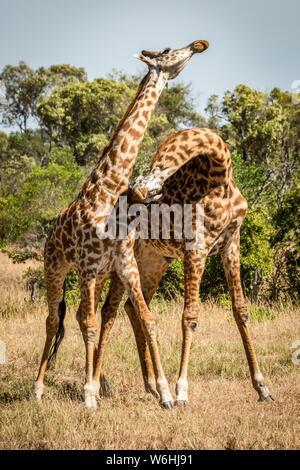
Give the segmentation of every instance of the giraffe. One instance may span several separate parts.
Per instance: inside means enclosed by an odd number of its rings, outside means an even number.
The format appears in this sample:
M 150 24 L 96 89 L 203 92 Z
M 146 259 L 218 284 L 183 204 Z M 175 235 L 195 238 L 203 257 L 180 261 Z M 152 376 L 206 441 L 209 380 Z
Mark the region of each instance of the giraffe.
M 235 183 L 228 147 L 213 130 L 196 128 L 181 131 L 167 139 L 160 147 L 152 159 L 150 172 L 146 177 L 140 176 L 132 186 L 131 202 L 142 201 L 147 204 L 149 214 L 154 200 L 169 207 L 175 204 L 204 204 L 204 232 L 203 243 L 195 249 L 186 249 L 186 239 L 175 239 L 174 218 L 171 222 L 172 226 L 170 239 L 163 239 L 161 229 L 158 239 L 137 239 L 135 245 L 135 256 L 138 264 L 144 297 L 148 306 L 162 277 L 170 263 L 177 258 L 184 258 L 185 294 L 184 309 L 182 319 L 182 333 L 183 337 L 179 377 L 176 384 L 176 404 L 186 406 L 188 402 L 188 384 L 187 377 L 189 357 L 193 334 L 198 324 L 198 301 L 200 284 L 207 258 L 220 252 L 232 301 L 233 314 L 242 339 L 254 388 L 258 393 L 260 401 L 270 401 L 274 400 L 264 382 L 256 357 L 247 322 L 248 316 L 240 279 L 240 228 L 245 217 L 248 205 Z M 157 396 L 157 392 L 146 340 L 141 329 L 134 307 L 129 299 L 124 306 L 129 317 L 135 334 L 146 390 Z M 124 290 L 117 276 L 114 275 L 103 310 L 110 311 L 110 324 L 105 326 L 105 319 L 101 327 L 107 331 L 101 337 L 106 338 L 115 318 L 120 300 Z M 193 215 L 193 228 L 195 228 L 195 209 Z M 99 348 L 104 349 L 104 344 L 99 343 Z
M 94 362 L 97 358 L 95 341 L 98 328 L 95 313 L 104 283 L 111 271 L 115 271 L 124 283 L 135 308 L 144 321 L 146 335 L 154 362 L 157 386 L 161 393 L 161 400 L 167 404 L 170 400 L 170 394 L 159 359 L 158 349 L 152 323 L 152 317 L 145 302 L 141 291 L 139 275 L 133 251 L 134 240 L 128 239 L 117 242 L 101 237 L 105 224 L 106 217 L 111 213 L 120 195 L 127 189 L 134 162 L 150 118 L 161 93 L 169 80 L 175 78 L 184 68 L 195 53 L 201 53 L 209 47 L 207 41 L 196 41 L 181 49 L 166 48 L 158 52 L 143 51 L 135 56 L 148 65 L 148 72 L 142 80 L 134 98 L 112 135 L 97 165 L 88 178 L 78 196 L 67 208 L 63 209 L 56 219 L 45 244 L 44 259 L 45 277 L 49 312 L 46 322 L 46 340 L 39 371 L 35 386 L 35 396 L 40 400 L 44 387 L 43 382 L 49 359 L 54 357 L 64 334 L 63 322 L 65 314 L 65 306 L 64 299 L 60 302 L 61 293 L 65 278 L 70 268 L 75 267 L 78 273 L 81 299 L 77 314 L 77 319 L 84 339 L 86 351 L 86 382 L 84 388 L 85 403 L 87 407 L 96 407 L 96 398 L 99 379 L 95 371 L 96 380 L 93 379 Z

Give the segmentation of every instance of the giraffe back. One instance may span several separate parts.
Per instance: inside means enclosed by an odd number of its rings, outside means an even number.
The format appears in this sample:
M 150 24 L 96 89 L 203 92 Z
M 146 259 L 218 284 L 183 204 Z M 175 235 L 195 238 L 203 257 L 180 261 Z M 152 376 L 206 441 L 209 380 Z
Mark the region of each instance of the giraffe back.
M 165 171 L 167 167 L 171 174 L 164 183 L 161 198 L 158 202 L 162 205 L 171 206 L 175 204 L 204 204 L 204 213 L 205 235 L 208 246 L 212 246 L 230 224 L 234 230 L 241 224 L 247 209 L 247 204 L 236 185 L 234 181 L 230 153 L 227 146 L 223 141 L 214 131 L 207 129 L 188 129 L 177 133 L 166 140 L 160 147 L 154 156 L 151 163 L 151 172 Z M 160 225 L 159 240 L 150 240 L 146 242 L 166 256 L 175 257 L 182 256 L 184 249 L 184 239 L 175 239 L 174 218 L 171 217 L 171 238 L 165 241 L 162 236 L 162 226 Z M 151 203 L 147 209 L 151 211 Z
M 204 128 L 194 128 L 181 131 L 171 136 L 163 142 L 156 153 L 153 157 L 151 163 L 151 172 L 163 171 L 167 166 L 170 175 L 177 172 L 181 167 L 196 157 L 201 160 L 206 159 L 209 167 L 207 172 L 204 164 L 203 168 L 203 172 L 198 176 L 209 177 L 210 181 L 214 180 L 219 183 L 227 181 L 233 178 L 230 154 L 228 147 L 218 134 L 212 130 Z M 193 167 L 186 167 L 191 169 Z

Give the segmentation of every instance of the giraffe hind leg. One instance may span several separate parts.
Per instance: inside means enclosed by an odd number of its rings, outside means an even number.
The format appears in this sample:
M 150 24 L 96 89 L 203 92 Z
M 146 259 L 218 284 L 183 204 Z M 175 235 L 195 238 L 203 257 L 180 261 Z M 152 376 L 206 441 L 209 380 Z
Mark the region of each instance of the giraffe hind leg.
M 46 272 L 45 278 L 46 276 L 47 296 L 49 313 L 46 322 L 46 340 L 40 365 L 38 376 L 34 387 L 36 399 L 41 399 L 44 387 L 44 377 L 49 361 L 54 359 L 64 334 L 63 322 L 65 313 L 65 306 L 64 301 L 60 301 L 64 280 L 68 270 L 68 267 L 59 264 L 54 270 Z
M 176 405 L 184 407 L 188 405 L 188 368 L 191 346 L 194 332 L 198 324 L 199 310 L 199 290 L 207 256 L 207 251 L 187 250 L 184 257 L 185 296 L 184 309 L 182 319 L 182 346 L 180 370 L 179 377 L 176 384 Z
M 161 406 L 167 409 L 172 408 L 174 404 L 167 380 L 164 374 L 161 362 L 156 335 L 155 319 L 149 310 L 143 295 L 138 267 L 135 259 L 134 258 L 129 261 L 127 259 L 121 260 L 119 265 L 116 265 L 116 270 L 118 275 L 124 284 L 134 308 L 140 319 L 141 323 L 141 327 L 146 338 L 150 353 L 154 370 L 156 385 L 156 389 L 159 394 Z
M 233 235 L 231 243 L 222 254 L 223 265 L 232 301 L 233 314 L 242 339 L 250 371 L 253 386 L 259 396 L 259 401 L 267 401 L 272 402 L 275 401 L 265 384 L 264 379 L 259 367 L 247 322 L 248 317 L 246 304 L 244 298 L 241 284 L 240 273 L 240 256 L 239 231 Z
M 109 397 L 111 394 L 108 383 L 106 380 L 102 371 L 102 367 L 105 349 L 107 341 L 115 320 L 120 302 L 124 293 L 125 288 L 116 273 L 112 273 L 109 291 L 101 311 L 101 326 L 97 353 L 95 356 L 93 381 L 98 383 L 100 379 L 100 387 L 103 395 Z
M 100 382 L 94 380 L 95 355 L 100 353 L 95 352 L 96 346 L 96 338 L 98 330 L 97 320 L 95 313 L 99 298 L 98 293 L 100 291 L 100 295 L 107 276 L 106 274 L 101 276 L 93 275 L 83 272 L 79 273 L 81 297 L 81 303 L 77 315 L 77 319 L 79 323 L 82 333 L 86 348 L 86 383 L 84 387 L 84 394 L 85 404 L 88 408 L 97 406 L 96 399 L 99 395 Z
M 97 360 L 102 343 L 100 340 L 102 331 L 106 317 L 105 313 L 107 309 L 109 312 L 111 308 L 113 310 L 116 303 L 116 313 L 124 291 L 123 285 L 121 285 L 122 290 L 120 299 L 119 300 L 118 289 L 113 293 L 116 295 L 117 293 L 117 303 L 116 301 L 110 304 L 110 299 L 111 289 L 109 289 L 109 292 L 101 311 L 101 326 L 99 342 L 99 346 L 94 345 L 94 355 L 93 359 L 94 373 L 94 377 L 97 364 Z M 99 394 L 109 399 L 112 395 L 109 384 L 102 370 L 102 366 L 100 366 L 100 377 L 99 379 L 100 383 Z M 99 278 L 96 282 L 95 293 L 95 312 L 97 312 L 98 305 L 100 301 L 104 285 L 103 279 Z M 111 278 L 111 285 L 114 284 L 114 279 L 115 273 L 112 273 Z M 115 299 L 115 295 L 113 298 Z

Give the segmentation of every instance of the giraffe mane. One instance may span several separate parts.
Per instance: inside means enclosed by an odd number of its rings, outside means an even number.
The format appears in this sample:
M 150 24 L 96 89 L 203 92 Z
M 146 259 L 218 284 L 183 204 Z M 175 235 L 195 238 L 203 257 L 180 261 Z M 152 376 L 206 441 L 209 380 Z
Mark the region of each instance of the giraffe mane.
M 147 73 L 140 83 L 138 87 L 137 91 L 133 99 L 128 106 L 123 116 L 119 122 L 118 123 L 108 143 L 104 148 L 102 154 L 101 159 L 105 157 L 105 156 L 111 148 L 114 140 L 117 135 L 119 132 L 124 122 L 133 108 L 136 101 L 149 76 L 149 73 Z

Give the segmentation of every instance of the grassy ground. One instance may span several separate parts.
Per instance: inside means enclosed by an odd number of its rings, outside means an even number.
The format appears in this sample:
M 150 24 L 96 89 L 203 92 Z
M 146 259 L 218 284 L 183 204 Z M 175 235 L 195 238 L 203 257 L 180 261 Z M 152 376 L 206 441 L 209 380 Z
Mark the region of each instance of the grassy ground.
M 113 393 L 112 398 L 101 398 L 97 410 L 85 410 L 81 395 L 84 378 L 84 346 L 75 318 L 75 307 L 68 308 L 66 323 L 66 336 L 59 351 L 55 371 L 48 371 L 44 400 L 37 404 L 31 397 L 32 385 L 37 372 L 45 337 L 46 304 L 41 300 L 33 306 L 28 303 L 28 294 L 23 287 L 22 274 L 25 265 L 12 265 L 5 255 L 0 255 L 0 339 L 6 343 L 6 363 L 0 366 L 0 449 L 293 449 L 300 448 L 300 396 L 299 377 L 300 367 L 291 361 L 292 343 L 300 338 L 299 308 L 287 307 L 269 308 L 270 317 L 263 311 L 251 316 L 250 324 L 260 364 L 269 388 L 276 399 L 275 404 L 257 403 L 257 395 L 252 388 L 240 338 L 228 307 L 210 303 L 202 305 L 199 326 L 194 339 L 190 364 L 190 404 L 186 409 L 176 408 L 170 411 L 162 410 L 154 398 L 144 392 L 135 345 L 128 319 L 120 313 L 112 333 L 105 360 L 105 372 Z M 179 366 L 181 338 L 180 323 L 182 303 L 178 301 L 173 303 L 153 302 L 152 307 L 158 322 L 160 347 L 163 364 L 173 392 Z

